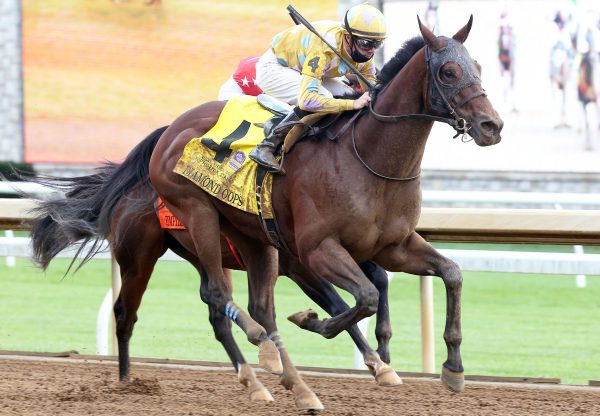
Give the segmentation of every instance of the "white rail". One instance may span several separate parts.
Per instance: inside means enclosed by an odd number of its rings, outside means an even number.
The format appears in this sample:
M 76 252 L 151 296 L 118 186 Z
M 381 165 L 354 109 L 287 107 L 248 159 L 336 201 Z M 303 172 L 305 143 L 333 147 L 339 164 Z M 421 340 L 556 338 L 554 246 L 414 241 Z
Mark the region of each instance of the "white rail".
M 558 204 L 566 206 L 574 206 L 572 205 L 600 208 L 600 194 L 566 193 L 517 192 L 508 192 L 500 191 L 496 192 L 484 191 L 453 191 L 423 190 L 423 201 L 428 202 L 445 202 L 471 204 L 476 203 L 483 203 L 493 205 L 518 204 L 547 205 L 554 205 Z
M 477 204 L 484 203 L 488 205 L 522 204 L 543 205 L 559 205 L 568 207 L 576 205 L 600 209 L 600 194 L 566 193 L 526 192 L 502 191 L 469 191 L 423 190 L 423 202 Z M 51 194 L 57 192 L 50 188 L 39 184 L 27 182 L 0 182 L 0 194 L 9 195 L 15 195 L 26 194 L 40 196 Z
M 568 253 L 531 252 L 473 250 L 439 249 L 441 253 L 456 262 L 463 271 L 480 271 L 542 274 L 569 275 L 582 274 L 600 276 L 600 254 Z M 10 256 L 30 258 L 32 254 L 30 241 L 28 237 L 6 237 L 0 237 L 0 257 Z M 184 261 L 181 257 L 169 250 L 161 258 L 161 260 L 174 261 Z M 104 250 L 94 257 L 101 259 L 112 259 L 111 254 L 108 250 L 108 245 L 106 241 L 102 245 Z M 76 253 L 76 247 L 72 247 L 59 253 L 56 257 L 65 258 L 72 258 Z

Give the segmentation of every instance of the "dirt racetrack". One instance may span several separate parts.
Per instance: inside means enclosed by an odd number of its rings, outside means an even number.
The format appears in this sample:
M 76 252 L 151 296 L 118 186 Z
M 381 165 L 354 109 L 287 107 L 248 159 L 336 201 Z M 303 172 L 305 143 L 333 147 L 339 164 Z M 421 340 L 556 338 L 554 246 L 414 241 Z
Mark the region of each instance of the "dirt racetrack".
M 160 365 L 144 363 L 133 363 L 131 383 L 122 384 L 117 381 L 117 367 L 115 361 L 16 356 L 1 356 L 0 361 L 2 371 L 0 379 L 0 415 L 7 415 L 159 415 L 274 415 L 297 414 L 291 394 L 279 386 L 277 377 L 263 372 L 258 372 L 258 376 L 276 400 L 270 404 L 251 402 L 232 370 L 195 365 Z M 324 415 L 578 415 L 600 415 L 600 388 L 507 383 L 467 382 L 465 391 L 458 395 L 446 390 L 437 379 L 404 378 L 404 385 L 393 388 L 379 388 L 371 378 L 345 375 L 319 375 L 304 372 L 304 379 L 319 396 L 325 407 Z

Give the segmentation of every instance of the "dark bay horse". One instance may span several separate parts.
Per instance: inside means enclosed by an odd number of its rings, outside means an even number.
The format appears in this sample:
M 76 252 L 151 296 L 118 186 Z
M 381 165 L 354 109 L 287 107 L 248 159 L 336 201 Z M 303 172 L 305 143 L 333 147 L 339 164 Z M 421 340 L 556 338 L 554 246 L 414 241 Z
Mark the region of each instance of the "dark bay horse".
M 86 260 L 98 252 L 100 240 L 107 239 L 122 274 L 122 288 L 114 307 L 117 329 L 119 361 L 119 378 L 124 381 L 129 378 L 130 366 L 129 343 L 137 317 L 137 311 L 156 263 L 168 248 L 191 263 L 201 275 L 201 288 L 207 285 L 206 274 L 194 252 L 189 233 L 184 229 L 162 229 L 156 211 L 156 194 L 148 180 L 148 156 L 166 127 L 155 131 L 139 144 L 121 164 L 106 163 L 90 175 L 72 178 L 41 176 L 31 179 L 60 191 L 58 196 L 39 200 L 31 226 L 31 236 L 35 262 L 44 269 L 59 252 L 78 243 Z M 372 262 L 365 262 L 360 266 L 382 294 L 375 332 L 379 345 L 377 352 L 373 351 L 356 326 L 350 328 L 349 333 L 363 355 L 365 363 L 371 371 L 379 385 L 388 386 L 400 384 L 401 380 L 389 365 L 389 341 L 391 334 L 387 304 L 387 276 L 384 270 Z M 332 316 L 349 308 L 330 283 L 311 275 L 285 252 L 279 258 L 279 274 L 286 275 L 296 282 L 308 296 Z M 209 318 L 217 338 L 223 345 L 235 368 L 241 383 L 247 386 L 252 400 L 272 400 L 272 396 L 257 379 L 253 369 L 246 362 L 231 333 L 231 323 L 225 315 L 209 307 Z M 320 403 L 297 374 L 287 372 L 282 380 L 285 385 L 294 385 L 297 405 L 301 409 L 317 409 Z M 220 242 L 223 266 L 233 270 L 243 268 L 244 258 L 240 259 L 223 238 Z M 228 287 L 231 291 L 231 275 L 226 274 Z M 255 290 L 253 281 L 249 281 L 250 291 Z
M 274 177 L 272 200 L 282 239 L 289 248 L 289 254 L 313 275 L 321 277 L 352 294 L 356 300 L 355 306 L 323 322 L 311 314 L 302 317 L 302 326 L 330 338 L 378 311 L 379 293 L 357 264 L 370 259 L 388 270 L 418 275 L 433 275 L 441 277 L 446 287 L 447 308 L 444 335 L 448 356 L 442 367 L 441 380 L 453 391 L 463 391 L 464 377 L 461 355 L 460 301 L 462 276 L 457 265 L 436 251 L 415 232 L 421 206 L 420 167 L 426 142 L 434 121 L 445 121 L 461 133 L 470 135 L 479 146 L 498 144 L 503 124 L 481 86 L 479 65 L 471 58 L 463 44 L 469 34 L 473 18 L 451 38 L 437 37 L 419 22 L 422 38 L 411 39 L 381 71 L 379 88 L 371 108 L 354 120 L 349 112 L 328 128 L 339 136 L 339 140 L 301 141 L 286 157 L 286 175 Z M 233 309 L 237 312 L 235 321 L 260 351 L 271 350 L 272 339 L 280 340 L 274 318 L 272 285 L 277 274 L 276 250 L 271 246 L 256 216 L 238 210 L 217 200 L 185 178 L 172 171 L 191 138 L 202 137 L 216 122 L 224 106 L 224 102 L 210 102 L 189 110 L 174 121 L 160 138 L 150 160 L 150 180 L 171 211 L 188 227 L 195 252 L 207 274 L 207 284 L 203 299 L 215 310 L 227 314 Z M 262 290 L 251 294 L 250 315 L 233 303 L 223 271 L 219 243 L 222 232 L 251 259 L 247 265 L 249 280 L 264 282 Z M 284 349 L 280 349 L 285 371 L 291 363 Z

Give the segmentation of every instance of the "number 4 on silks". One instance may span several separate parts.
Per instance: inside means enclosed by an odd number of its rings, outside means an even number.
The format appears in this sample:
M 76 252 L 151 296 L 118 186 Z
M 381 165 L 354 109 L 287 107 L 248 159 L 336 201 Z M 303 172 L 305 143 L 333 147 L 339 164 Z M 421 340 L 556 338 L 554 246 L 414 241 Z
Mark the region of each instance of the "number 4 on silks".
M 239 140 L 244 137 L 247 133 L 251 124 L 250 122 L 244 120 L 233 132 L 224 138 L 222 140 L 220 143 L 216 143 L 213 139 L 207 138 L 203 138 L 201 141 L 202 144 L 208 148 L 216 152 L 214 158 L 219 163 L 223 162 L 225 158 L 229 157 L 232 151 L 230 147 L 231 143 L 235 141 Z
M 312 70 L 313 73 L 315 73 L 319 65 L 319 61 L 320 59 L 317 55 L 317 57 L 312 58 L 307 64 Z

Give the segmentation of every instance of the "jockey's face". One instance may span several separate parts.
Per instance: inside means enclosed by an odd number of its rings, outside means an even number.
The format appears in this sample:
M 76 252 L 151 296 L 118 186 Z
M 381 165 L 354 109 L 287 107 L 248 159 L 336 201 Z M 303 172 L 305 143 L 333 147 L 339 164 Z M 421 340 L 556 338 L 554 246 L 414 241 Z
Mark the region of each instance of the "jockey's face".
M 368 47 L 360 46 L 358 42 L 353 41 L 352 36 L 348 34 L 344 34 L 344 44 L 347 53 L 351 56 L 353 55 L 353 51 L 357 51 L 361 55 L 368 60 L 372 58 L 375 53 L 376 47 L 372 46 Z

